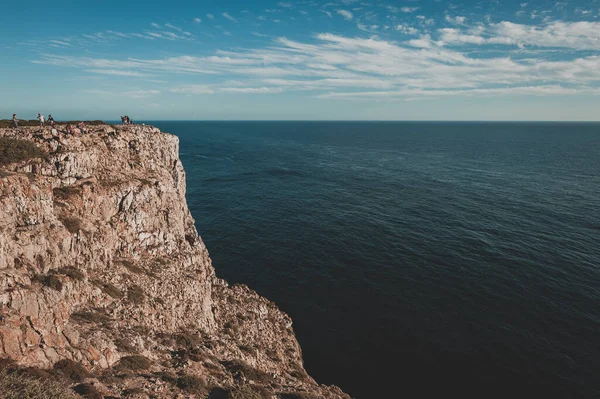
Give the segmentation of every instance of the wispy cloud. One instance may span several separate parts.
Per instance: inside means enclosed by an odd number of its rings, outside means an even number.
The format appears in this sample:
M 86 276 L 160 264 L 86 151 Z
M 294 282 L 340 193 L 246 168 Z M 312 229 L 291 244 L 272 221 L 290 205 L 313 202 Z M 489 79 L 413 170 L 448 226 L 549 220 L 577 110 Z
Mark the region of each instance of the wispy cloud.
M 222 16 L 227 19 L 235 23 L 238 23 L 237 19 L 236 19 L 229 14 L 230 13 L 225 12 L 221 14 L 223 15 Z
M 352 20 L 353 18 L 353 13 L 347 10 L 339 9 L 341 10 L 336 10 L 336 12 L 347 20 Z
M 193 22 L 197 24 L 201 23 L 202 21 L 202 19 L 197 17 L 193 19 Z
M 207 15 L 207 19 L 208 18 L 211 20 L 215 20 L 215 18 L 213 14 L 208 13 Z
M 86 72 L 109 75 L 121 76 L 136 77 L 147 77 L 151 76 L 150 74 L 133 71 L 122 70 L 112 69 L 87 69 Z
M 175 26 L 169 23 L 168 23 L 164 25 L 166 26 L 164 27 L 175 30 L 181 33 L 183 33 L 184 32 L 182 28 Z
M 448 45 L 475 44 L 502 44 L 523 47 L 527 46 L 538 47 L 545 47 L 568 48 L 579 50 L 600 50 L 600 22 L 566 22 L 558 21 L 549 23 L 544 26 L 531 26 L 504 21 L 487 25 L 479 25 L 473 28 L 464 29 L 448 28 L 440 29 L 440 40 Z
M 150 97 L 155 96 L 161 93 L 159 90 L 137 90 L 121 91 L 117 90 L 113 91 L 106 90 L 93 89 L 89 90 L 86 90 L 86 93 L 103 96 L 118 97 L 126 97 L 138 99 Z
M 400 43 L 376 38 L 351 37 L 327 33 L 319 34 L 308 43 L 279 38 L 266 48 L 245 49 L 217 51 L 214 55 L 198 57 L 189 55 L 156 59 L 108 59 L 84 57 L 70 57 L 47 54 L 33 62 L 64 67 L 81 68 L 89 72 L 128 76 L 156 75 L 163 80 L 174 74 L 205 74 L 211 83 L 203 85 L 181 85 L 170 90 L 174 93 L 189 94 L 239 93 L 256 94 L 276 94 L 288 91 L 312 92 L 321 98 L 338 99 L 376 98 L 429 98 L 456 95 L 484 96 L 497 95 L 568 95 L 580 93 L 598 94 L 600 81 L 600 57 L 596 55 L 585 55 L 559 60 L 531 57 L 481 56 L 457 49 L 460 39 L 467 46 L 477 44 L 482 33 L 469 35 L 475 38 L 452 38 L 461 34 L 456 28 L 443 28 L 435 38 L 427 34 Z M 409 34 L 417 33 L 415 28 L 398 25 L 397 29 Z M 531 36 L 530 41 L 539 40 L 535 29 L 525 29 Z M 494 24 L 480 29 L 504 32 Z M 228 80 L 232 76 L 239 77 L 239 82 L 232 83 Z M 453 47 L 448 48 L 444 38 L 454 43 Z M 573 35 L 573 29 L 566 29 L 566 35 Z

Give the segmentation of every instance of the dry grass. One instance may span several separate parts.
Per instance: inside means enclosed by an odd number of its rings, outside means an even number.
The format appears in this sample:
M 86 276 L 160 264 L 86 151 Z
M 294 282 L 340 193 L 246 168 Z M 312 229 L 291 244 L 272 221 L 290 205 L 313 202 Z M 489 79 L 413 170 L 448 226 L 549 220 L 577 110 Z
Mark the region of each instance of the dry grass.
M 123 298 L 123 294 L 117 287 L 112 284 L 108 282 L 104 282 L 100 280 L 93 280 L 92 283 L 97 286 L 106 294 L 115 299 L 119 299 Z
M 110 318 L 106 315 L 97 311 L 80 311 L 72 313 L 70 317 L 73 321 L 84 324 L 106 324 L 110 322 Z
M 18 370 L 13 370 L 5 369 L 0 372 L 0 397 L 3 399 L 54 399 L 58 398 L 65 399 L 81 399 L 76 395 L 69 389 L 68 384 L 62 381 L 48 378 L 40 378 Z
M 65 200 L 72 196 L 80 195 L 81 193 L 81 187 L 77 186 L 68 186 L 64 187 L 58 187 L 53 189 L 53 195 L 54 199 L 56 199 Z
M 51 274 L 41 275 L 38 274 L 33 277 L 32 280 L 57 291 L 62 291 L 63 285 L 62 281 L 55 274 Z
M 147 358 L 143 356 L 139 355 L 134 355 L 130 356 L 127 356 L 120 359 L 117 369 L 123 371 L 140 371 L 147 370 L 152 365 L 151 361 Z
M 242 361 L 234 360 L 232 361 L 225 361 L 221 363 L 229 372 L 235 376 L 242 376 L 249 380 L 262 384 L 267 384 L 272 381 L 272 377 L 264 372 L 254 368 L 248 364 Z
M 137 395 L 142 394 L 146 393 L 145 392 L 143 389 L 139 388 L 128 388 L 130 389 L 125 389 L 122 393 L 123 396 L 128 397 Z
M 74 382 L 81 382 L 89 376 L 89 372 L 79 363 L 69 359 L 63 359 L 54 364 L 53 368 L 56 372 Z
M 145 273 L 144 269 L 136 265 L 132 262 L 128 260 L 117 260 L 119 261 L 115 261 L 115 263 L 119 263 L 122 265 L 131 272 L 137 274 L 141 274 Z
M 74 387 L 73 390 L 77 393 L 85 398 L 90 399 L 103 399 L 104 396 L 91 384 L 87 383 L 83 383 Z
M 144 292 L 142 288 L 136 285 L 134 285 L 127 290 L 127 300 L 132 303 L 139 304 L 143 303 L 145 296 Z
M 47 155 L 44 151 L 31 142 L 26 140 L 22 140 L 6 137 L 0 137 L 0 165 L 4 165 L 36 158 L 43 158 Z
M 76 217 L 58 217 L 61 222 L 65 227 L 71 234 L 75 234 L 82 230 L 82 223 L 80 219 Z
M 194 394 L 202 394 L 206 392 L 206 382 L 202 378 L 195 376 L 185 375 L 178 378 L 176 383 L 177 387 L 189 393 Z
M 64 267 L 56 270 L 56 273 L 59 274 L 64 275 L 70 278 L 75 281 L 82 281 L 84 278 L 84 274 L 78 269 L 74 267 Z
M 115 345 L 120 351 L 125 352 L 134 353 L 136 352 L 136 348 L 132 343 L 130 339 L 125 337 L 122 337 L 115 339 L 114 343 Z
M 307 393 L 301 392 L 299 393 L 279 393 L 279 399 L 319 399 L 319 397 L 315 395 Z
M 267 399 L 271 397 L 269 391 L 265 388 L 256 386 L 244 385 L 244 386 L 236 388 L 229 392 L 228 399 Z

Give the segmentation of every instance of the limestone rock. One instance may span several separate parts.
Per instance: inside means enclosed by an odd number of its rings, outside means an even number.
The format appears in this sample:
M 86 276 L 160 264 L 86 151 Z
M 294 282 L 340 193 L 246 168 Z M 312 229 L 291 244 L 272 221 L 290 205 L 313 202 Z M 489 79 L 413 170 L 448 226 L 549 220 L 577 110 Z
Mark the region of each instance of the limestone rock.
M 47 157 L 4 166 L 0 170 L 0 357 L 13 359 L 21 365 L 49 368 L 62 359 L 70 359 L 80 363 L 101 377 L 91 382 L 106 394 L 118 397 L 127 389 L 157 398 L 188 397 L 205 397 L 211 389 L 253 389 L 273 398 L 286 393 L 302 398 L 350 398 L 336 387 L 320 386 L 304 371 L 300 347 L 294 335 L 291 319 L 270 302 L 245 286 L 231 286 L 217 278 L 206 248 L 196 230 L 185 200 L 185 173 L 178 155 L 178 138 L 149 126 L 115 127 L 100 124 L 81 137 L 39 133 L 38 128 L 0 129 L 0 137 L 13 137 L 32 141 L 47 152 Z M 133 370 L 127 379 L 113 378 L 125 360 L 148 358 L 151 373 Z M 191 381 L 195 381 L 196 390 L 190 390 Z

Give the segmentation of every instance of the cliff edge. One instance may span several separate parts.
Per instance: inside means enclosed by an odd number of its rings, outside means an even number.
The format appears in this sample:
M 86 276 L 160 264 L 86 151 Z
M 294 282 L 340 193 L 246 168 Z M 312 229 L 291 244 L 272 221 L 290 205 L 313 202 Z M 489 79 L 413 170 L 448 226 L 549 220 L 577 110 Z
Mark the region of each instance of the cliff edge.
M 350 398 L 337 387 L 319 385 L 304 371 L 301 350 L 293 332 L 291 319 L 273 304 L 244 285 L 230 286 L 216 276 L 208 252 L 197 232 L 185 199 L 185 173 L 178 155 L 179 139 L 149 126 L 120 126 L 98 125 L 80 137 L 38 132 L 40 128 L 0 129 L 0 140 L 20 139 L 35 144 L 45 155 L 16 162 L 0 158 L 0 359 L 0 380 L 17 375 L 24 378 L 57 380 L 84 397 L 97 398 L 307 398 Z

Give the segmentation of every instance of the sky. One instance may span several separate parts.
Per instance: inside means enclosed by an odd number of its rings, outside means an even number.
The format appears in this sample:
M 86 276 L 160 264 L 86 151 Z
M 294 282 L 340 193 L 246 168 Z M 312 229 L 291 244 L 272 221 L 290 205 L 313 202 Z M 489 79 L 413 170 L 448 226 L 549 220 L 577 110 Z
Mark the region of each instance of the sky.
M 306 0 L 134 1 L 67 1 L 7 0 L 0 23 L 0 120 L 16 112 L 21 119 L 34 119 L 38 112 L 60 119 L 95 119 L 116 120 L 125 113 L 135 120 L 567 120 L 600 121 L 600 0 L 530 1 L 341 0 L 325 1 Z

